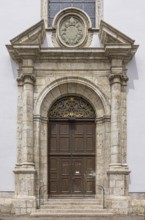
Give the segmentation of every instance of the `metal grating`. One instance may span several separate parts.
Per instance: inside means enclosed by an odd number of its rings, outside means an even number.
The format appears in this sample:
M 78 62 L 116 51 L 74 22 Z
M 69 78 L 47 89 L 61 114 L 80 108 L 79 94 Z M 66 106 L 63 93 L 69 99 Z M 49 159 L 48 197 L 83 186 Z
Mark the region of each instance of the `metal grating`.
M 49 4 L 48 5 L 48 26 L 50 27 L 52 26 L 52 22 L 55 16 L 59 11 L 64 9 L 68 7 L 75 7 L 83 10 L 87 13 L 91 20 L 93 28 L 94 26 L 95 28 L 95 0 L 64 0 L 48 0 Z

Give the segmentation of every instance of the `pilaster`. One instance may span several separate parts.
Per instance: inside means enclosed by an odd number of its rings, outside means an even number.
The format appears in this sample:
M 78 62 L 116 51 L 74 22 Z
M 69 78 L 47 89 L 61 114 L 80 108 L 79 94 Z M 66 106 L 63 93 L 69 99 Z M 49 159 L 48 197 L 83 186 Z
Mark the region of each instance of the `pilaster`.
M 18 154 L 17 163 L 14 171 L 15 175 L 15 195 L 16 197 L 15 202 L 15 206 L 16 214 L 28 214 L 30 210 L 30 208 L 27 204 L 32 200 L 31 207 L 35 207 L 35 173 L 36 173 L 34 165 L 34 160 L 33 137 L 33 99 L 34 101 L 33 94 L 33 88 L 35 80 L 35 77 L 33 73 L 33 60 L 29 58 L 25 58 L 22 62 L 21 68 L 20 75 L 17 79 L 19 90 L 21 95 L 19 98 L 21 97 L 21 112 L 17 114 L 20 116 L 22 125 L 21 126 L 21 144 L 18 144 Z M 20 202 L 23 203 L 23 208 L 20 209 L 19 204 Z M 19 108 L 18 111 L 20 110 Z
M 121 151 L 122 157 L 122 163 L 125 164 L 127 163 L 127 83 L 128 79 L 126 71 L 127 72 L 126 68 L 125 70 L 124 68 L 124 73 L 122 77 L 122 82 L 121 99 L 121 108 L 122 106 L 121 111 L 121 134 L 122 132 L 121 141 L 121 149 L 122 153 Z
M 108 172 L 109 178 L 109 183 L 110 195 L 117 196 L 127 196 L 128 192 L 128 176 L 129 172 L 127 164 L 123 160 L 122 153 L 125 154 L 126 149 L 127 148 L 122 145 L 126 144 L 124 139 L 126 136 L 126 98 L 125 100 L 126 95 L 127 94 L 122 93 L 122 91 L 126 92 L 124 89 L 126 79 L 127 79 L 126 75 L 124 73 L 123 61 L 119 58 L 113 58 L 111 61 L 111 73 L 109 78 L 110 82 L 111 90 L 111 148 L 110 163 Z M 125 120 L 122 121 L 122 116 L 125 115 Z M 124 109 L 122 111 L 122 105 L 124 105 Z

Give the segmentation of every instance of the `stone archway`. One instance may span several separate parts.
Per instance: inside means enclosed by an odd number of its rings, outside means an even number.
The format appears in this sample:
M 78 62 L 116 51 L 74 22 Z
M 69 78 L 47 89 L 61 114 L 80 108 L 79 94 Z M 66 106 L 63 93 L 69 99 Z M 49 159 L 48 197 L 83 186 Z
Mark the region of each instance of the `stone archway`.
M 97 155 L 95 159 L 95 166 L 96 174 L 95 172 L 96 180 L 96 184 L 95 191 L 98 184 L 103 184 L 106 180 L 107 170 L 109 163 L 110 145 L 109 147 L 110 133 L 110 107 L 108 102 L 106 98 L 100 90 L 94 85 L 87 80 L 79 78 L 73 78 L 66 78 L 68 79 L 63 78 L 46 87 L 42 92 L 39 97 L 36 103 L 35 109 L 34 124 L 34 130 L 36 139 L 35 140 L 35 150 L 34 154 L 35 162 L 35 166 L 38 171 L 38 180 L 42 183 L 48 187 L 48 156 L 47 158 L 48 152 L 47 142 L 48 138 L 47 127 L 49 124 L 47 115 L 50 108 L 56 101 L 62 97 L 71 95 L 76 96 L 80 96 L 89 102 L 93 106 L 96 116 L 95 115 L 96 130 L 95 137 L 96 141 L 95 148 L 95 154 Z M 107 145 L 104 143 L 107 142 Z
M 134 44 L 133 40 L 103 21 L 101 21 L 98 35 L 100 43 L 93 48 L 89 48 L 86 44 L 86 48 L 64 48 L 50 47 L 44 48 L 42 45 L 46 37 L 46 33 L 43 20 L 11 40 L 11 45 L 6 45 L 11 56 L 19 65 L 18 78 L 17 77 L 18 87 L 18 115 L 17 161 L 15 169 L 15 190 L 16 200 L 14 206 L 17 214 L 31 213 L 36 206 L 36 192 L 41 184 L 48 187 L 48 175 L 47 126 L 48 122 L 47 113 L 55 101 L 60 98 L 69 95 L 73 95 L 80 96 L 90 102 L 96 113 L 96 144 L 95 148 L 96 152 L 96 188 L 98 184 L 103 185 L 109 195 L 108 200 L 108 207 L 115 209 L 117 213 L 127 213 L 128 209 L 128 177 L 129 171 L 127 163 L 127 156 L 126 104 L 126 88 L 127 82 L 126 65 L 132 58 L 137 50 L 138 46 Z M 115 205 L 120 203 L 120 196 L 125 204 L 121 210 L 120 205 Z M 89 29 L 88 33 L 93 34 L 94 30 Z M 26 209 L 29 202 L 31 208 Z M 19 204 L 23 204 L 23 210 Z

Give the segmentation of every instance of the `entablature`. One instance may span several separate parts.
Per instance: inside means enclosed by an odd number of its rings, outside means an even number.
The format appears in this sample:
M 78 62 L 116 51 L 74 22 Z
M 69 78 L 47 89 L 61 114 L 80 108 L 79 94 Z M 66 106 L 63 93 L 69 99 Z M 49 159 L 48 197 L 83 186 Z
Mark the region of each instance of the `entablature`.
M 133 40 L 103 21 L 101 21 L 99 34 L 100 40 L 103 46 L 99 48 L 98 47 L 76 48 L 66 47 L 68 48 L 54 47 L 48 48 L 43 48 L 42 45 L 45 39 L 46 35 L 44 23 L 42 20 L 35 25 L 13 39 L 11 41 L 11 45 L 7 45 L 7 48 L 11 56 L 17 63 L 21 63 L 23 59 L 27 59 L 38 60 L 38 59 L 43 60 L 47 59 L 52 60 L 56 59 L 61 60 L 66 60 L 64 61 L 70 60 L 74 61 L 75 60 L 88 60 L 86 61 L 95 60 L 106 60 L 110 61 L 113 59 L 118 59 L 122 60 L 122 64 L 125 64 L 129 62 L 137 51 L 138 45 L 135 45 Z M 114 42 L 110 40 L 110 35 Z

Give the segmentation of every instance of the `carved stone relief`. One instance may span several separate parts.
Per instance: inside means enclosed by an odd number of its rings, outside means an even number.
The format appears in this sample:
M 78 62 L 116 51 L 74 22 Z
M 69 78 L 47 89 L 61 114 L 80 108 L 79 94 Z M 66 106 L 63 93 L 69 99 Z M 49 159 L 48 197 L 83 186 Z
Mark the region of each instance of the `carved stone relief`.
M 60 40 L 65 44 L 69 46 L 75 46 L 79 44 L 82 40 L 84 36 L 84 26 L 83 22 L 77 17 L 75 16 L 71 16 L 69 17 L 65 17 L 60 24 L 59 32 L 60 34 Z
M 90 32 L 90 28 L 92 27 L 90 19 L 86 13 L 79 9 L 75 8 L 69 8 L 65 10 L 65 15 L 62 10 L 55 18 L 52 26 L 54 30 L 52 36 L 52 41 L 55 47 L 59 47 L 57 46 L 64 47 L 85 47 L 90 45 L 92 37 L 92 33 Z

